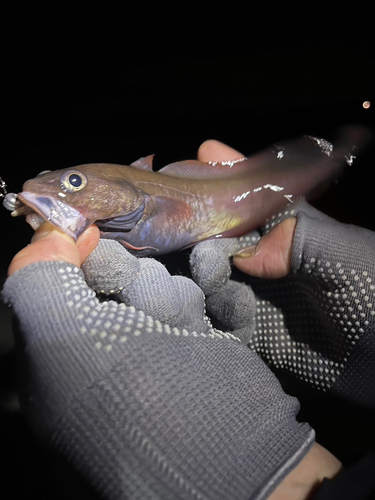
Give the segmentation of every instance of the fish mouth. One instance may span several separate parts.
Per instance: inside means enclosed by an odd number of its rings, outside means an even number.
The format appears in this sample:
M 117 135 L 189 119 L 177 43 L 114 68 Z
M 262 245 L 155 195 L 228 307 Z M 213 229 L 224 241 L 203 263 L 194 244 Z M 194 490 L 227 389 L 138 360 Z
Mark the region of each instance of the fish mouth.
M 38 195 L 28 191 L 23 191 L 18 195 L 18 199 L 25 205 L 32 209 L 35 212 L 26 214 L 26 220 L 35 231 L 44 221 L 48 221 L 70 236 L 76 241 L 78 237 L 88 226 L 90 222 L 76 209 L 58 199 L 50 196 Z

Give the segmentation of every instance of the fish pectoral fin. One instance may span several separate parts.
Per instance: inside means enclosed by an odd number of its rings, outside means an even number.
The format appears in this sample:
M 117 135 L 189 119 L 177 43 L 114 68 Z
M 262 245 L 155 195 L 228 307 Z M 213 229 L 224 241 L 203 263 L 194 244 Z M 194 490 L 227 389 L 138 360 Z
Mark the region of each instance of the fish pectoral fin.
M 153 159 L 155 155 L 154 154 L 143 157 L 142 157 L 137 160 L 129 165 L 131 166 L 141 170 L 153 171 Z
M 109 219 L 103 220 L 98 220 L 96 223 L 100 229 L 119 231 L 130 231 L 138 222 L 142 218 L 145 208 L 145 202 L 143 201 L 136 209 L 123 215 Z
M 190 205 L 182 199 L 165 196 L 152 196 L 153 210 L 153 223 L 173 229 L 177 227 L 181 227 L 181 230 L 191 218 L 193 214 L 193 211 Z

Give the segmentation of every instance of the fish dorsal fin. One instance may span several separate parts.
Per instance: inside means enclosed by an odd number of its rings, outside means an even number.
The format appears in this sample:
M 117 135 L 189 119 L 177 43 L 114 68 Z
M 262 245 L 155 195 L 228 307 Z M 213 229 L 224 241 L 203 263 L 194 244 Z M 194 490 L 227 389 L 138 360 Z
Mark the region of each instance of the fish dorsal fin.
M 191 160 L 176 162 L 168 165 L 159 170 L 158 173 L 168 175 L 175 177 L 198 179 L 212 179 L 231 176 L 232 175 L 237 175 L 249 169 L 249 165 L 245 158 L 240 160 L 230 161 L 221 163 L 219 162 L 210 162 L 208 163 Z
M 131 163 L 131 166 L 142 170 L 153 171 L 153 162 L 154 154 L 143 157 L 142 157 L 135 161 L 136 162 Z

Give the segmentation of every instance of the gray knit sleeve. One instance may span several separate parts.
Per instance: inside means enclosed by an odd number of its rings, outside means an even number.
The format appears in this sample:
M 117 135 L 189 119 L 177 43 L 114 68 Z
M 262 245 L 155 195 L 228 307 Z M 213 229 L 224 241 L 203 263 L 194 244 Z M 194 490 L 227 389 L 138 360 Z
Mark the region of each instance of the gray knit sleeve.
M 308 425 L 295 421 L 299 406 L 297 400 L 286 395 L 275 377 L 258 356 L 232 336 L 210 328 L 204 320 L 204 306 L 196 307 L 203 295 L 198 293 L 183 294 L 185 303 L 179 315 L 170 314 L 168 307 L 162 307 L 162 289 L 157 287 L 158 295 L 151 307 L 163 308 L 164 321 L 156 319 L 133 305 L 111 300 L 101 302 L 92 289 L 88 287 L 81 270 L 63 262 L 41 262 L 22 269 L 6 280 L 2 297 L 11 306 L 18 320 L 17 345 L 23 371 L 23 406 L 34 428 L 63 453 L 106 499 L 264 499 L 303 458 L 314 442 L 314 433 Z M 141 294 L 144 305 L 155 284 L 154 263 L 146 272 L 143 284 L 136 283 L 147 264 L 132 262 L 122 295 L 128 303 L 140 293 L 131 289 L 149 287 Z M 104 268 L 103 283 L 96 282 L 98 288 L 112 285 L 120 265 L 117 258 L 115 274 Z M 97 257 L 104 257 L 102 246 Z M 192 328 L 188 328 L 190 315 Z
M 355 226 L 338 223 L 304 203 L 298 213 L 298 221 L 293 245 L 292 274 L 283 280 L 250 280 L 257 297 L 256 329 L 249 345 L 264 358 L 269 365 L 286 371 L 320 390 L 335 392 L 359 403 L 375 407 L 375 233 Z

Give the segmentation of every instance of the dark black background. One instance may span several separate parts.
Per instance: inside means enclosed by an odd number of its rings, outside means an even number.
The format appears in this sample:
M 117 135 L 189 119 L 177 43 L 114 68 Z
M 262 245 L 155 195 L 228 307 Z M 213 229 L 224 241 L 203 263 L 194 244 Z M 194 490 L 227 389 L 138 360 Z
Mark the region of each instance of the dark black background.
M 231 2 L 202 10 L 202 4 L 184 3 L 164 8 L 157 2 L 150 5 L 122 5 L 122 11 L 110 11 L 101 6 L 97 12 L 59 7 L 53 11 L 5 13 L 1 22 L 1 108 L 2 128 L 0 176 L 6 181 L 10 192 L 20 192 L 24 181 L 45 169 L 55 169 L 88 162 L 114 162 L 128 164 L 139 157 L 154 153 L 157 167 L 180 159 L 193 158 L 200 143 L 207 138 L 220 139 L 248 155 L 275 141 L 305 134 L 334 138 L 336 127 L 350 123 L 374 126 L 374 29 L 368 2 L 336 7 L 310 3 L 299 7 L 255 2 Z M 25 426 L 14 399 L 15 366 L 8 312 L 3 307 L 1 318 L 2 430 L 6 442 L 1 453 L 8 456 L 7 474 L 15 483 L 12 498 L 34 491 L 42 498 L 51 498 L 49 485 L 58 482 L 61 490 L 54 492 L 53 499 L 68 494 L 60 484 L 65 473 L 46 457 Z M 321 200 L 320 207 L 339 219 L 374 229 L 372 168 L 375 149 L 371 146 Z M 22 219 L 11 219 L 7 210 L 1 212 L 2 236 L 2 277 L 14 253 L 29 242 L 32 232 Z M 338 411 L 328 407 L 328 417 L 312 411 L 310 419 L 319 430 L 323 419 L 329 421 L 328 431 L 321 431 L 329 447 L 329 435 L 338 419 Z M 349 441 L 348 453 L 362 447 L 356 435 L 346 428 Z M 364 100 L 373 100 L 373 106 L 366 110 L 361 106 Z M 317 407 L 329 404 L 318 398 Z M 331 445 L 337 449 L 337 434 Z

